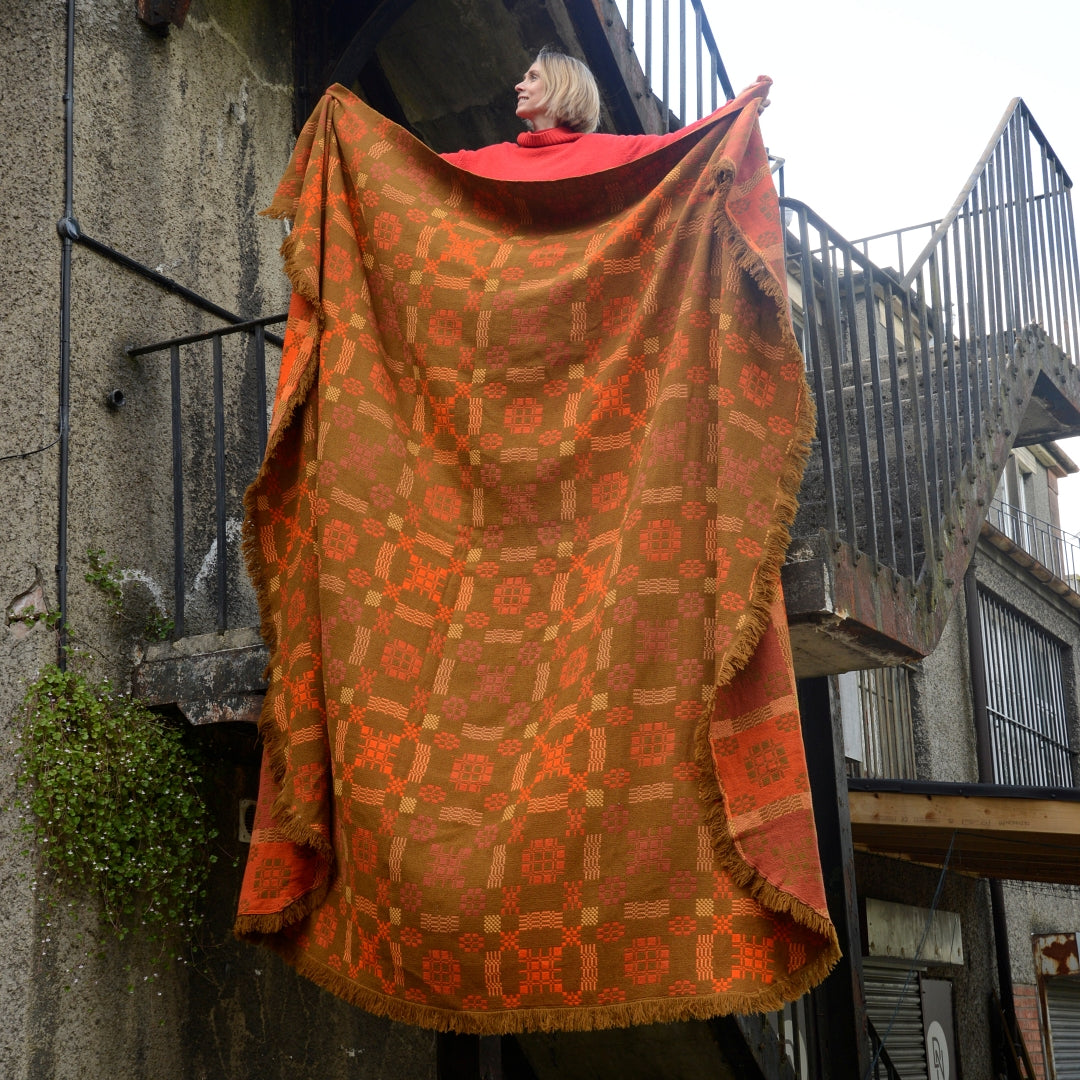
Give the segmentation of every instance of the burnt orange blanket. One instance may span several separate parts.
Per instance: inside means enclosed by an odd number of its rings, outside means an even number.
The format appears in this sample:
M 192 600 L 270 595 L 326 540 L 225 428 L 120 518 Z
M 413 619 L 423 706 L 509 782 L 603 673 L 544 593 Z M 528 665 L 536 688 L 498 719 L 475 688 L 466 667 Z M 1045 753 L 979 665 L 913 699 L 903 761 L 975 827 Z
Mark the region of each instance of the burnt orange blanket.
M 820 981 L 838 954 L 823 893 L 778 574 L 813 421 L 786 306 L 776 199 L 755 119 L 763 85 L 691 135 L 628 165 L 578 179 L 530 183 L 484 180 L 454 168 L 337 86 L 308 121 L 271 210 L 296 222 L 284 250 L 295 290 L 267 459 L 248 494 L 247 551 L 273 659 L 263 720 L 264 776 L 236 929 L 277 949 L 305 975 L 363 1008 L 416 1024 L 480 1033 L 587 1028 L 774 1008 Z

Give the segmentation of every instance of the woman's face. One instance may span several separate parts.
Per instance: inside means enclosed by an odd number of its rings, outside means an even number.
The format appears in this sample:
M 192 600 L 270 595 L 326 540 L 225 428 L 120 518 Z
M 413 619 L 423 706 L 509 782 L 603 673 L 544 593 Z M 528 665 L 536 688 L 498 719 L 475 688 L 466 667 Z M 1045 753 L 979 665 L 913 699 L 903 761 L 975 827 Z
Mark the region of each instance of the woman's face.
M 540 104 L 547 92 L 547 87 L 538 63 L 534 63 L 514 89 L 517 95 L 516 114 L 520 119 L 531 122 L 534 131 L 540 131 L 556 127 L 557 119 L 547 112 Z

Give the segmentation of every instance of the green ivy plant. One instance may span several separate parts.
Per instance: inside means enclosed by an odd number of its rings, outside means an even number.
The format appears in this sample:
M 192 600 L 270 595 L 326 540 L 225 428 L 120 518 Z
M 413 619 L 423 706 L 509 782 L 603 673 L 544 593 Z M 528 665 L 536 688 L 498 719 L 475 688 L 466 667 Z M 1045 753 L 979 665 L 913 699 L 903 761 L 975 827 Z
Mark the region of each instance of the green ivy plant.
M 103 549 L 90 547 L 87 551 L 87 560 L 89 568 L 83 578 L 98 590 L 114 618 L 125 620 L 130 624 L 136 622 L 125 614 L 124 574 L 118 567 L 115 560 L 107 557 Z M 175 623 L 153 600 L 141 631 L 147 641 L 164 641 L 172 634 Z
M 110 611 L 116 618 L 123 614 L 123 578 L 116 565 L 115 560 L 107 559 L 103 549 L 89 548 L 87 554 L 89 569 L 84 576 L 86 581 L 97 588 L 103 596 Z
M 96 682 L 80 670 L 65 670 L 50 664 L 28 687 L 21 706 L 23 716 L 16 780 L 26 792 L 29 814 L 23 826 L 36 840 L 55 883 L 68 891 L 97 894 L 104 918 L 122 939 L 135 927 L 145 927 L 152 937 L 164 937 L 170 928 L 193 928 L 197 922 L 209 867 L 216 860 L 209 847 L 217 834 L 199 789 L 201 771 L 197 759 L 178 730 L 132 697 L 116 692 L 107 681 Z

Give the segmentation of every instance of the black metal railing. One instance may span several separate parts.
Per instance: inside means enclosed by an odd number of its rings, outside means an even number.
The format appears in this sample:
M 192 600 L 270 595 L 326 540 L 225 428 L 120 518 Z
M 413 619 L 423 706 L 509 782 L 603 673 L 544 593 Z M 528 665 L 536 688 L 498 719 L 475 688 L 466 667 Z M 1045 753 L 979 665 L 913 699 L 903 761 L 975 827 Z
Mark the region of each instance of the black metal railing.
M 266 327 L 285 322 L 286 314 L 279 314 L 128 349 L 127 353 L 131 358 L 168 352 L 171 393 L 171 447 L 173 542 L 173 635 L 178 639 L 187 633 L 185 610 L 187 593 L 185 526 L 185 422 L 182 350 L 210 342 L 213 415 L 212 429 L 213 463 L 213 533 L 215 626 L 219 633 L 228 629 L 231 583 L 228 574 L 227 484 L 226 446 L 227 440 L 224 354 L 224 339 L 240 334 L 250 340 L 253 351 L 254 438 L 257 455 L 246 455 L 257 465 L 265 449 L 268 429 L 266 344 L 280 345 L 281 338 L 267 333 Z M 244 437 L 244 424 L 235 425 Z M 254 477 L 243 477 L 244 484 Z
M 1010 1080 L 1035 1080 L 1038 1075 L 1031 1058 L 1022 1031 L 1016 1019 L 1015 1011 L 1007 1015 L 995 990 L 990 997 L 990 1014 L 991 1024 L 1000 1035 L 1007 1069 L 1007 1074 Z
M 902 577 L 913 578 L 924 543 L 920 530 L 923 514 L 918 502 L 926 484 L 925 435 L 909 402 L 908 386 L 917 385 L 911 297 L 894 274 L 877 266 L 804 204 L 785 198 L 787 258 L 794 317 L 817 406 L 820 476 L 813 472 L 803 486 L 799 533 L 815 526 L 869 554 L 874 561 L 897 568 Z
M 796 531 L 819 527 L 906 578 L 916 581 L 945 547 L 947 530 L 956 524 L 958 481 L 972 470 L 989 422 L 1004 408 L 1018 333 L 1035 324 L 1075 364 L 1080 312 L 1076 245 L 1070 180 L 1021 100 L 1014 100 L 969 182 L 921 254 L 904 275 L 880 267 L 801 202 L 785 198 L 787 261 L 795 322 L 818 407 L 820 485 L 803 484 L 804 511 Z
M 767 1014 L 767 1022 L 779 1041 L 782 1056 L 786 1058 L 797 1080 L 809 1080 L 819 1073 L 818 1061 L 819 1053 L 813 991 L 785 1005 L 780 1010 Z
M 903 277 L 906 267 L 922 254 L 940 223 L 940 218 L 931 221 L 871 235 L 851 241 L 852 245 L 860 249 L 865 257 Z
M 1075 592 L 1080 592 L 1080 538 L 1001 500 L 995 499 L 990 505 L 987 515 L 988 523 L 1016 544 Z
M 958 336 L 1014 332 L 1036 324 L 1076 363 L 1080 330 L 1080 281 L 1069 177 L 1022 99 L 1014 99 L 975 169 L 975 173 L 939 226 L 925 251 L 905 275 L 904 284 L 915 289 L 925 302 L 938 293 L 956 301 L 955 328 Z
M 735 96 L 701 0 L 614 0 L 628 32 L 628 45 L 636 55 L 649 88 L 660 103 L 667 131 L 707 115 L 719 106 L 721 92 L 728 101 Z

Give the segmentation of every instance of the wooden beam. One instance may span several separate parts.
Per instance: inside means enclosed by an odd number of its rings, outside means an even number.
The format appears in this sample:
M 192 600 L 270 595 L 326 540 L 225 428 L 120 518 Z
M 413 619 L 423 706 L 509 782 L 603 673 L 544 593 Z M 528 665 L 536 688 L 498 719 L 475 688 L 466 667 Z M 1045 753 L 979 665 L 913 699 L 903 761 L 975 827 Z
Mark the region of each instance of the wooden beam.
M 950 867 L 962 873 L 993 878 L 1080 884 L 1080 802 L 993 796 L 928 795 L 912 793 L 849 791 L 849 805 L 853 842 L 857 849 L 897 857 L 929 865 L 942 865 L 951 840 L 954 846 Z

